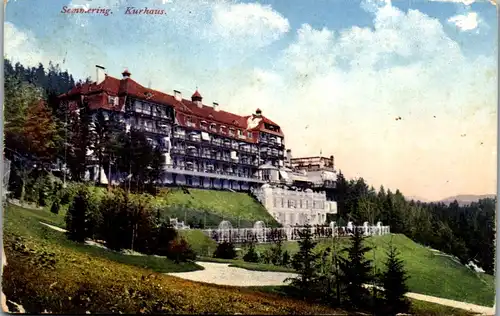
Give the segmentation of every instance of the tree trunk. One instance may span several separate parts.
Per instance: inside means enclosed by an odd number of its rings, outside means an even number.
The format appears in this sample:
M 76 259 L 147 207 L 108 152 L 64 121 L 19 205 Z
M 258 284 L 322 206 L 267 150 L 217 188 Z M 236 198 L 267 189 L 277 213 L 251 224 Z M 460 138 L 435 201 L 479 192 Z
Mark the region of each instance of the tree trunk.
M 111 162 L 112 160 L 110 155 L 108 170 L 108 191 L 111 191 Z
M 24 177 L 23 176 L 21 188 L 20 201 L 21 206 L 24 202 L 25 192 L 25 185 L 26 181 Z

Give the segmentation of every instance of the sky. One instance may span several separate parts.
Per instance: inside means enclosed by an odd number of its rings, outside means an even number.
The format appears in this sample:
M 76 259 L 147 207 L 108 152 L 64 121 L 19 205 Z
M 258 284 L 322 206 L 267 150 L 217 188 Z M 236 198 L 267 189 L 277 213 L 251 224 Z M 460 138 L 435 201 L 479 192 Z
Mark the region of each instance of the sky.
M 488 194 L 496 192 L 497 72 L 497 11 L 493 0 L 404 0 L 399 1 L 379 0 L 270 0 L 257 2 L 229 0 L 50 0 L 8 0 L 5 21 L 5 53 L 9 59 L 31 66 L 52 61 L 78 78 L 95 77 L 95 65 L 104 65 L 108 74 L 119 78 L 126 67 L 138 83 L 169 93 L 178 89 L 188 99 L 198 86 L 206 104 L 219 103 L 222 109 L 247 116 L 260 107 L 264 116 L 278 123 L 285 134 L 285 143 L 294 156 L 334 155 L 336 166 L 348 178 L 363 177 L 371 186 L 398 189 L 406 195 L 435 200 L 459 194 Z M 108 15 L 60 13 L 64 6 L 71 8 L 110 8 L 112 13 Z M 125 15 L 126 7 L 164 9 L 164 15 Z

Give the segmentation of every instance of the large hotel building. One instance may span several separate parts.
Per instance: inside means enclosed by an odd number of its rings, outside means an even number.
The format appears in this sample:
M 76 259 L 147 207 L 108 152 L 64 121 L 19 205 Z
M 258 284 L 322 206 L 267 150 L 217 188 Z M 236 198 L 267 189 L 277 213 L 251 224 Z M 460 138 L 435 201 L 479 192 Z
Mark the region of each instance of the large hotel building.
M 106 114 L 112 112 L 118 115 L 126 130 L 137 129 L 144 131 L 150 142 L 161 148 L 164 156 L 164 169 L 163 184 L 214 189 L 228 189 L 236 191 L 252 191 L 257 198 L 270 186 L 282 189 L 292 187 L 321 194 L 320 201 L 325 201 L 324 192 L 334 188 L 334 173 L 333 158 L 311 157 L 301 164 L 298 158 L 292 158 L 290 150 L 286 152 L 284 134 L 279 125 L 263 115 L 259 108 L 252 114 L 243 116 L 223 111 L 215 101 L 211 106 L 203 104 L 203 97 L 197 90 L 186 100 L 179 91 L 174 90 L 172 95 L 144 87 L 132 79 L 129 70 L 124 71 L 120 80 L 104 73 L 104 68 L 97 66 L 97 77 L 95 82 L 77 85 L 67 93 L 60 96 L 60 100 L 70 109 L 76 109 L 86 104 L 91 113 L 100 110 Z M 97 180 L 99 169 L 89 152 L 90 159 L 87 173 L 90 180 Z M 323 202 L 311 203 L 316 208 L 331 212 L 331 206 L 325 206 Z M 100 177 L 106 181 L 119 181 L 118 175 L 113 175 L 110 180 L 102 169 Z M 318 166 L 314 165 L 316 160 L 320 161 Z M 278 190 L 281 197 L 284 190 Z

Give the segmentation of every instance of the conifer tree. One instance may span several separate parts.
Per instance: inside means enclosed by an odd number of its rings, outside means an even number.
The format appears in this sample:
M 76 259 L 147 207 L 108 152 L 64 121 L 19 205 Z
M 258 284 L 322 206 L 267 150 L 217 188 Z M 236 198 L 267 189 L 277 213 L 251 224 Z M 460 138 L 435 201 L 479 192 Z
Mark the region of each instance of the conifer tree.
M 299 251 L 292 257 L 292 266 L 298 275 L 296 278 L 290 279 L 290 285 L 302 299 L 307 299 L 313 297 L 316 291 L 315 287 L 319 273 L 318 260 L 322 254 L 314 253 L 314 249 L 317 244 L 313 239 L 313 236 L 309 225 L 306 225 L 304 229 L 298 232 L 299 238 L 298 245 L 299 243 Z
M 359 308 L 364 306 L 363 302 L 368 300 L 369 291 L 365 288 L 364 284 L 370 284 L 373 278 L 372 271 L 371 260 L 366 259 L 366 255 L 372 248 L 364 246 L 364 242 L 365 238 L 360 229 L 356 228 L 351 238 L 351 245 L 343 250 L 348 253 L 348 257 L 346 258 L 339 257 L 339 266 L 341 273 L 341 278 L 348 301 L 351 307 Z
M 391 240 L 386 262 L 385 261 L 386 270 L 381 274 L 381 279 L 384 290 L 383 292 L 384 296 L 384 306 L 388 309 L 384 311 L 388 315 L 395 315 L 399 313 L 403 313 L 408 312 L 410 304 L 405 295 L 408 291 L 408 288 L 406 284 L 408 277 L 404 267 L 404 263 L 398 256 L 397 250 L 393 245 Z

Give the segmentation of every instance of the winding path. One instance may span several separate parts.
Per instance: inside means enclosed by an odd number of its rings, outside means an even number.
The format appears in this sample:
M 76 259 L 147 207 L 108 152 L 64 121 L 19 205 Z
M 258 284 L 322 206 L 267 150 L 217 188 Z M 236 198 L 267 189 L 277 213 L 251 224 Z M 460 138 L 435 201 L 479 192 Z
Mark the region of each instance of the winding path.
M 253 271 L 236 267 L 230 267 L 228 263 L 195 262 L 205 269 L 191 272 L 171 273 L 167 273 L 168 275 L 199 282 L 209 283 L 221 285 L 236 286 L 278 286 L 287 284 L 286 279 L 291 277 L 295 277 L 297 274 L 280 272 L 271 272 Z M 488 307 L 436 297 L 414 293 L 407 293 L 407 297 L 414 299 L 443 305 L 465 310 L 483 315 L 495 315 L 494 308 Z

